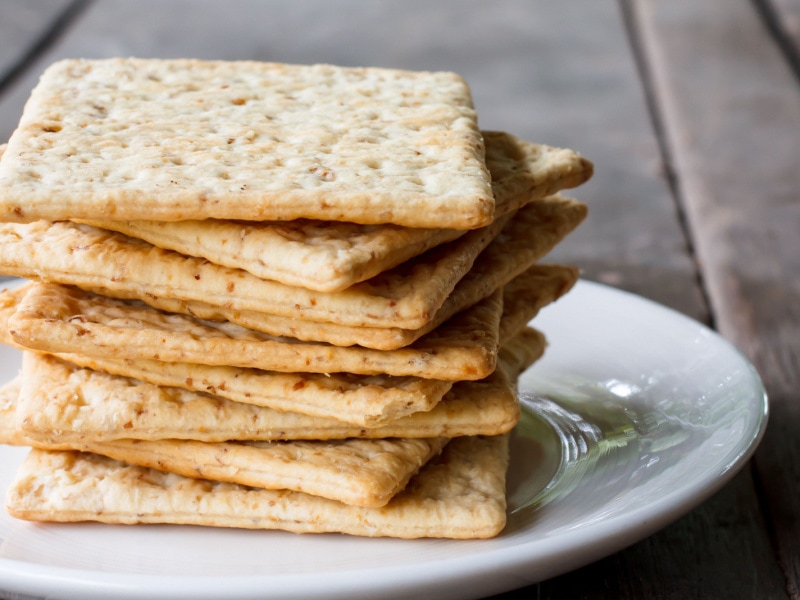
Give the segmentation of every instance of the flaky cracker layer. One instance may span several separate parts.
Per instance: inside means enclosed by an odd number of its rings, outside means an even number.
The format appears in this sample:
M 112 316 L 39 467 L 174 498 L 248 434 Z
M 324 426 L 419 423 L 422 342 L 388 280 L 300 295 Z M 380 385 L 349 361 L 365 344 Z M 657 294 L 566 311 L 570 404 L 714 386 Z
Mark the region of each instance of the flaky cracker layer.
M 157 360 L 96 357 L 74 352 L 57 354 L 63 359 L 74 364 L 159 385 L 211 393 L 234 401 L 298 413 L 335 419 L 366 427 L 374 427 L 418 411 L 429 411 L 451 387 L 452 382 L 413 377 L 363 376 L 341 373 L 328 374 L 280 373 L 221 365 L 213 366 L 183 362 L 169 363 Z M 570 289 L 576 280 L 578 272 L 575 268 L 552 265 L 535 265 L 506 285 L 503 292 L 503 314 L 500 323 L 500 342 L 504 345 L 544 306 L 556 300 Z M 25 287 L 0 293 L 0 341 L 13 344 L 7 323 L 26 291 Z
M 75 450 L 95 453 L 128 463 L 196 478 L 228 482 L 265 489 L 292 490 L 332 499 L 356 506 L 383 506 L 406 485 L 409 479 L 426 463 L 440 452 L 447 442 L 447 438 L 387 439 L 352 439 L 327 441 L 305 440 L 278 442 L 224 442 L 210 443 L 187 440 L 147 440 L 124 439 L 102 442 L 66 443 L 45 443 L 29 438 L 14 425 L 17 421 L 16 408 L 20 386 L 17 379 L 0 388 L 0 443 L 51 450 Z
M 22 220 L 79 218 L 180 220 L 213 218 L 257 220 L 287 220 L 306 218 L 367 223 L 394 223 L 414 227 L 470 229 L 489 224 L 495 208 L 482 138 L 467 84 L 455 73 L 254 62 L 116 58 L 101 60 L 63 60 L 48 68 L 33 91 L 0 166 L 0 218 Z
M 445 447 L 440 459 L 431 460 L 386 506 L 379 508 L 356 507 L 299 492 L 254 489 L 229 483 L 216 483 L 129 465 L 93 454 L 32 450 L 23 463 L 7 495 L 6 506 L 12 516 L 33 521 L 96 521 L 121 524 L 163 523 L 258 529 L 278 529 L 301 533 L 337 532 L 368 537 L 386 536 L 404 538 L 437 537 L 463 539 L 492 537 L 501 532 L 506 522 L 505 482 L 508 465 L 508 435 L 487 437 L 466 437 L 453 440 Z
M 446 380 L 480 379 L 493 371 L 496 363 L 499 323 L 502 313 L 502 290 L 464 311 L 412 345 L 398 350 L 381 351 L 355 347 L 341 347 L 273 337 L 232 324 L 201 321 L 188 316 L 165 313 L 134 301 L 118 300 L 55 284 L 35 284 L 27 292 L 8 321 L 9 332 L 16 342 L 26 347 L 47 352 L 76 353 L 115 359 L 142 359 L 241 367 L 283 372 L 384 374 Z
M 540 200 L 517 216 L 518 223 L 486 247 L 433 316 L 429 322 L 417 329 L 406 329 L 395 327 L 350 326 L 332 323 L 323 323 L 247 310 L 236 310 L 199 301 L 190 301 L 161 297 L 145 296 L 141 299 L 155 308 L 192 315 L 208 320 L 229 321 L 254 330 L 278 336 L 287 336 L 306 341 L 320 341 L 342 346 L 358 345 L 379 350 L 390 350 L 407 346 L 434 329 L 456 314 L 486 297 L 545 255 L 583 220 L 587 213 L 587 205 L 570 199 L 554 196 Z
M 23 225 L 11 223 L 0 223 L 0 272 L 40 280 L 74 285 L 116 297 L 157 301 L 162 298 L 201 302 L 234 310 L 250 310 L 292 318 L 357 326 L 419 328 L 427 324 L 481 252 L 497 235 L 509 217 L 505 216 L 488 226 L 471 232 L 452 242 L 437 247 L 385 273 L 341 292 L 325 293 L 312 291 L 258 278 L 244 271 L 222 267 L 202 259 L 181 255 L 117 233 L 74 223 L 40 221 Z
M 85 220 L 81 222 L 145 240 L 158 247 L 174 250 L 186 255 L 206 258 L 213 263 L 246 271 L 258 277 L 318 291 L 340 291 L 389 269 L 437 245 L 450 241 L 463 234 L 463 230 L 410 228 L 394 225 L 369 225 L 304 219 L 284 222 L 260 222 L 213 220 L 169 222 L 148 220 L 125 221 L 103 220 Z M 492 178 L 496 218 L 561 189 L 572 188 L 586 181 L 592 174 L 591 164 L 575 152 L 527 142 L 505 132 L 483 132 L 486 145 L 486 162 Z
M 168 363 L 156 360 L 103 358 L 71 353 L 60 353 L 58 357 L 77 365 L 137 379 L 158 385 L 176 387 L 218 395 L 233 401 L 340 420 L 362 426 L 372 427 L 417 411 L 431 410 L 451 387 L 452 382 L 414 377 L 395 377 L 387 375 L 364 376 L 345 373 L 318 374 L 310 373 L 284 373 L 220 365 L 212 366 L 184 362 Z M 22 286 L 15 289 L 0 291 L 0 342 L 24 350 L 11 338 L 8 327 L 8 320 L 25 294 L 28 287 Z
M 40 222 L 23 225 L 8 223 L 0 224 L 0 272 L 38 280 L 74 285 L 113 297 L 136 299 L 173 311 L 181 310 L 183 303 L 190 303 L 183 310 L 211 319 L 207 304 L 220 308 L 217 317 L 232 320 L 241 311 L 263 313 L 301 322 L 321 322 L 354 327 L 415 329 L 426 328 L 437 319 L 437 313 L 460 282 L 488 251 L 489 261 L 503 267 L 503 277 L 509 279 L 546 253 L 586 217 L 586 206 L 577 202 L 555 198 L 529 204 L 518 211 L 502 230 L 509 217 L 504 217 L 485 228 L 471 232 L 452 242 L 437 247 L 390 270 L 341 292 L 329 293 L 315 292 L 257 278 L 243 271 L 221 267 L 207 261 L 160 249 L 144 242 L 88 226 L 64 222 L 54 223 Z M 502 284 L 502 277 L 494 276 L 486 280 L 490 291 Z M 465 294 L 472 303 L 489 293 L 481 295 Z M 368 346 L 373 332 L 367 332 L 363 345 Z
M 519 371 L 542 355 L 546 346 L 543 334 L 527 328 L 509 342 L 510 351 L 501 350 L 500 366 L 492 375 L 481 381 L 457 383 L 432 410 L 417 412 L 376 427 L 358 427 L 338 420 L 287 412 L 230 401 L 216 396 L 156 385 L 78 367 L 48 355 L 26 352 L 23 361 L 23 381 L 16 413 L 16 426 L 28 438 L 49 444 L 130 439 L 188 439 L 211 442 L 234 440 L 265 441 L 269 440 L 362 438 L 375 439 L 391 437 L 414 438 L 453 437 L 468 435 L 496 435 L 510 430 L 519 421 L 520 409 L 513 384 Z

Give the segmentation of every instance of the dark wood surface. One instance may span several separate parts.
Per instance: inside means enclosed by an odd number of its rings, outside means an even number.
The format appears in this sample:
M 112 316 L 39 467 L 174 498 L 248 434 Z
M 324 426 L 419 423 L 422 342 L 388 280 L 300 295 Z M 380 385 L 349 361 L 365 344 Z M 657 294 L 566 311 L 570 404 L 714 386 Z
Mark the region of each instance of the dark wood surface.
M 590 219 L 556 251 L 556 258 L 583 267 L 585 277 L 651 298 L 717 329 L 753 361 L 764 380 L 771 400 L 771 423 L 754 459 L 718 494 L 659 533 L 601 561 L 529 588 L 537 598 L 800 598 L 800 264 L 800 0 L 539 0 L 362 2 L 205 0 L 96 1 L 4 0 L 0 5 L 0 140 L 8 137 L 39 74 L 49 62 L 65 57 L 148 56 L 272 60 L 455 70 L 470 82 L 483 129 L 505 129 L 528 139 L 578 149 L 596 163 L 596 177 L 575 194 L 590 205 Z

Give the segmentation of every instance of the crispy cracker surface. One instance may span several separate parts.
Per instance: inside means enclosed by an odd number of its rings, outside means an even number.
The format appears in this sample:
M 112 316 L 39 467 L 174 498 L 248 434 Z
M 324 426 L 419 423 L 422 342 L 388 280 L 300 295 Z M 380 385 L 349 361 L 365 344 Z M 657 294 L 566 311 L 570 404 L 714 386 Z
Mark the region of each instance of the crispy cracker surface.
M 454 382 L 413 377 L 396 377 L 385 375 L 363 376 L 344 373 L 321 374 L 305 373 L 282 373 L 220 365 L 213 366 L 182 362 L 170 363 L 156 360 L 132 359 L 112 359 L 75 354 L 57 354 L 60 358 L 77 365 L 162 386 L 176 387 L 210 394 L 236 402 L 335 420 L 360 427 L 376 427 L 413 413 L 432 409 L 444 396 Z
M 143 301 L 159 309 L 187 314 L 210 320 L 233 322 L 248 328 L 279 336 L 287 336 L 306 341 L 322 341 L 341 346 L 358 345 L 379 350 L 391 350 L 406 346 L 428 333 L 456 314 L 484 298 L 547 253 L 585 218 L 587 210 L 585 204 L 570 199 L 554 196 L 537 201 L 518 214 L 514 223 L 502 235 L 487 246 L 426 325 L 416 329 L 405 329 L 394 327 L 356 327 L 331 323 L 320 323 L 254 311 L 235 310 L 198 301 L 189 301 L 160 297 L 144 296 Z
M 437 314 L 459 283 L 472 269 L 477 273 L 468 280 L 472 282 L 446 309 L 453 312 L 481 299 L 542 256 L 581 222 L 587 212 L 584 203 L 555 198 L 527 204 L 497 236 L 497 223 L 432 250 L 374 278 L 341 292 L 328 294 L 293 288 L 155 247 L 132 238 L 86 226 L 64 223 L 0 224 L 0 272 L 46 281 L 75 285 L 110 296 L 139 299 L 173 312 L 186 312 L 206 318 L 247 319 L 247 327 L 258 323 L 275 334 L 287 335 L 291 322 L 330 322 L 351 327 L 365 327 L 364 346 L 404 344 L 420 332 L 404 334 L 393 331 L 386 336 L 376 335 L 376 327 L 426 331 L 432 322 L 442 322 Z M 344 344 L 355 341 L 354 330 L 319 328 L 321 337 Z M 313 337 L 313 328 L 296 325 L 297 337 Z M 274 321 L 258 317 L 255 312 L 285 317 Z
M 281 373 L 219 365 L 214 366 L 185 362 L 170 363 L 157 360 L 106 357 L 64 352 L 57 355 L 74 364 L 163 386 L 178 387 L 193 391 L 207 392 L 233 401 L 314 416 L 329 418 L 367 427 L 375 427 L 415 412 L 430 410 L 451 387 L 452 382 L 412 377 L 366 376 L 338 373 L 328 375 L 305 373 Z M 505 344 L 544 306 L 554 301 L 568 290 L 577 279 L 577 269 L 558 265 L 534 265 L 503 289 L 503 315 L 499 326 L 501 343 Z M 1 342 L 15 343 L 8 333 L 8 320 L 31 285 L 0 294 L 4 307 L 0 312 Z M 75 322 L 86 325 L 88 311 L 77 310 Z M 55 327 L 54 320 L 46 320 L 43 329 L 51 332 Z M 75 334 L 79 340 L 87 336 Z
M 318 374 L 306 373 L 282 373 L 220 365 L 212 366 L 189 363 L 168 363 L 156 360 L 113 359 L 66 353 L 58 356 L 74 364 L 159 385 L 182 388 L 214 394 L 238 402 L 288 411 L 340 420 L 357 425 L 372 427 L 415 412 L 430 410 L 451 387 L 452 382 L 412 377 L 395 377 L 387 375 L 362 376 L 345 373 Z M 0 291 L 0 342 L 23 350 L 11 337 L 8 327 L 8 320 L 32 284 Z
M 431 410 L 450 388 L 452 382 L 408 377 L 404 378 L 385 376 L 358 376 L 346 374 L 319 375 L 303 373 L 276 373 L 222 365 L 212 366 L 182 362 L 170 363 L 156 360 L 92 357 L 78 353 L 60 353 L 59 357 L 74 364 L 163 386 L 180 387 L 188 390 L 205 392 L 238 402 L 343 421 L 366 427 L 375 427 L 415 412 Z M 534 265 L 503 289 L 503 316 L 500 323 L 501 343 L 505 344 L 543 306 L 554 301 L 574 283 L 577 273 L 576 269 L 555 265 Z M 0 330 L 6 334 L 0 341 L 14 343 L 8 334 L 7 321 L 29 287 L 0 293 L 4 308 L 0 312 Z
M 75 450 L 95 453 L 128 463 L 191 477 L 222 481 L 266 489 L 288 489 L 333 499 L 356 506 L 383 506 L 406 485 L 409 479 L 445 446 L 448 438 L 386 439 L 304 440 L 277 442 L 223 442 L 211 443 L 188 440 L 146 440 L 126 439 L 77 443 L 60 442 L 46 443 L 27 437 L 17 423 L 17 403 L 21 386 L 18 379 L 0 388 L 0 443 L 21 446 L 31 446 L 47 450 Z
M 457 383 L 434 408 L 425 412 L 417 412 L 376 427 L 360 427 L 337 420 L 288 412 L 230 401 L 217 396 L 156 385 L 75 366 L 48 355 L 26 352 L 23 361 L 24 376 L 17 409 L 17 425 L 28 438 L 49 444 L 131 439 L 189 439 L 211 442 L 234 440 L 264 441 L 269 440 L 366 438 L 374 439 L 392 437 L 413 438 L 452 437 L 464 435 L 493 435 L 510 430 L 519 419 L 519 406 L 511 381 L 501 368 L 485 380 Z M 543 345 L 532 349 L 538 356 L 545 350 Z
M 154 441 L 124 440 L 101 443 L 86 443 L 77 449 L 107 456 L 123 462 L 192 477 L 235 483 L 263 489 L 292 490 L 335 500 L 349 505 L 373 507 L 383 506 L 407 484 L 410 478 L 445 446 L 448 438 L 421 438 L 415 439 L 389 438 L 388 439 L 304 440 L 280 442 L 235 442 L 207 443 L 188 440 L 158 440 Z
M 187 316 L 164 313 L 137 302 L 118 300 L 55 284 L 37 284 L 29 289 L 8 322 L 9 331 L 15 341 L 27 347 L 48 352 L 84 353 L 91 356 L 156 360 L 242 367 L 284 372 L 384 374 L 446 380 L 481 379 L 495 368 L 499 325 L 502 314 L 502 294 L 500 290 L 452 319 L 409 347 L 391 351 L 379 351 L 356 347 L 339 347 L 268 336 L 233 324 L 204 322 Z M 491 322 L 490 328 L 479 326 Z
M 299 492 L 254 489 L 230 483 L 216 483 L 129 465 L 93 454 L 32 450 L 20 468 L 6 499 L 7 510 L 17 518 L 41 521 L 95 521 L 124 524 L 145 523 L 165 523 L 258 529 L 281 529 L 300 533 L 335 532 L 371 537 L 386 536 L 405 538 L 436 537 L 465 539 L 492 537 L 502 530 L 506 521 L 505 481 L 508 464 L 508 436 L 468 437 L 450 441 L 439 459 L 432 460 L 386 506 L 379 508 L 356 507 Z
M 467 84 L 453 73 L 232 61 L 109 59 L 60 61 L 47 69 L 32 93 L 0 167 L 0 218 L 22 220 L 75 218 L 138 219 L 144 214 L 158 220 L 206 219 L 288 220 L 302 218 L 464 229 L 485 226 L 493 217 L 494 204 L 483 144 Z
M 311 374 L 270 374 L 244 369 L 129 359 L 123 360 L 106 359 L 76 354 L 60 354 L 63 358 L 79 365 L 160 384 L 210 392 L 233 400 L 340 419 L 367 425 L 386 421 L 409 413 L 431 408 L 449 387 L 446 382 L 426 379 L 379 376 L 366 377 L 341 374 L 323 376 Z M 535 264 L 503 287 L 503 312 L 499 328 L 501 345 L 505 346 L 543 307 L 555 301 L 569 291 L 578 278 L 579 270 L 568 266 Z M 312 399 L 306 399 L 306 390 L 315 396 L 314 402 L 325 403 L 330 413 L 310 411 Z M 263 388 L 287 400 L 279 404 L 263 400 Z M 362 421 L 352 417 L 369 412 L 369 419 Z M 328 403 L 320 386 L 333 394 Z M 381 416 L 372 413 L 383 407 Z M 275 386 L 269 386 L 269 379 L 275 379 Z M 346 389 L 347 395 L 338 395 Z
M 80 385 L 81 377 L 73 378 L 77 366 L 51 358 L 33 356 L 34 365 L 28 367 L 29 376 L 38 384 L 49 384 L 53 375 L 58 380 L 57 385 L 63 386 L 55 395 L 57 399 L 44 407 L 54 412 L 54 416 L 48 416 L 38 423 L 27 423 L 28 429 L 41 428 L 41 433 L 32 438 L 23 433 L 22 424 L 18 424 L 18 400 L 21 388 L 21 378 L 16 378 L 0 387 L 0 443 L 16 445 L 46 444 L 49 448 L 62 443 L 65 448 L 72 448 L 82 440 L 109 437 L 112 441 L 118 438 L 97 432 L 102 428 L 95 423 L 98 431 L 81 434 L 78 441 L 71 435 L 66 442 L 61 434 L 54 435 L 45 428 L 71 426 L 66 415 L 64 392 L 68 394 L 70 385 Z M 500 386 L 461 384 L 462 390 L 446 399 L 450 406 L 427 416 L 423 413 L 377 432 L 378 435 L 397 436 L 406 433 L 419 436 L 421 430 L 427 430 L 432 435 L 463 435 L 467 430 L 462 427 L 473 426 L 472 433 L 481 433 L 473 427 L 495 427 L 501 431 L 514 422 L 515 408 L 509 403 L 510 395 L 501 391 Z M 520 373 L 539 358 L 546 344 L 543 335 L 534 329 L 526 328 L 505 343 L 501 351 L 500 367 L 507 381 L 515 381 Z M 275 417 L 277 426 L 291 424 L 296 428 L 290 439 L 302 434 L 296 430 L 304 425 L 311 427 L 325 426 L 326 421 L 317 419 L 284 419 L 276 413 L 254 411 L 241 417 L 242 408 L 237 403 L 215 405 L 211 399 L 198 396 L 182 405 L 174 404 L 170 407 L 181 406 L 177 416 L 192 411 L 191 402 L 204 408 L 197 413 L 217 410 L 220 417 L 227 418 L 225 409 L 229 407 L 235 422 L 244 422 L 247 417 L 268 422 L 271 417 Z M 366 435 L 366 430 L 341 425 L 338 430 L 334 421 L 328 421 L 329 431 L 335 436 Z M 102 406 L 90 418 L 96 422 L 99 412 L 118 410 L 125 416 L 126 404 L 115 405 L 114 394 L 108 398 L 109 406 Z M 152 406 L 158 409 L 160 404 L 157 397 L 150 396 L 145 403 L 134 406 L 131 414 L 144 413 Z M 27 412 L 39 410 L 45 400 L 37 390 L 32 399 L 29 390 L 27 401 L 32 403 Z M 460 424 L 455 422 L 448 428 L 444 425 L 448 415 L 459 415 Z M 151 421 L 165 418 L 156 413 L 147 418 Z M 209 427 L 214 418 L 199 423 L 201 427 Z M 147 397 L 146 392 L 135 397 Z M 92 378 L 91 371 L 87 370 L 88 378 Z M 77 397 L 84 393 L 78 388 Z M 131 435 L 140 435 L 136 430 Z M 145 424 L 144 428 L 153 426 Z
M 303 219 L 289 222 L 240 222 L 208 219 L 181 222 L 100 220 L 82 222 L 145 240 L 157 247 L 171 249 L 186 255 L 205 258 L 217 264 L 246 271 L 258 277 L 318 291 L 340 291 L 397 265 L 435 246 L 459 237 L 463 232 L 459 230 L 410 228 L 393 225 L 368 225 Z M 573 187 L 585 181 L 591 174 L 591 164 L 573 151 L 529 143 L 504 132 L 485 132 L 487 166 L 491 174 L 496 206 L 496 218 L 556 190 Z
M 124 439 L 101 442 L 70 443 L 66 442 L 46 443 L 27 437 L 17 423 L 17 404 L 21 388 L 20 377 L 0 387 L 0 444 L 36 447 L 49 450 L 76 450 L 96 453 L 129 463 L 198 478 L 229 482 L 266 489 L 288 489 L 333 499 L 356 506 L 384 506 L 425 463 L 440 452 L 448 438 L 388 439 L 305 440 L 278 442 L 253 442 L 249 441 L 208 443 L 189 440 L 146 440 Z
M 331 322 L 354 326 L 418 328 L 428 323 L 481 252 L 497 235 L 509 217 L 506 216 L 484 228 L 473 231 L 452 242 L 437 247 L 393 269 L 341 292 L 330 293 L 316 292 L 258 278 L 244 271 L 225 268 L 206 261 L 157 248 L 148 243 L 113 232 L 74 223 L 41 221 L 24 225 L 9 223 L 0 224 L 0 272 L 36 279 L 76 285 L 114 297 L 158 300 L 164 298 L 197 301 L 236 310 L 250 310 L 310 321 Z

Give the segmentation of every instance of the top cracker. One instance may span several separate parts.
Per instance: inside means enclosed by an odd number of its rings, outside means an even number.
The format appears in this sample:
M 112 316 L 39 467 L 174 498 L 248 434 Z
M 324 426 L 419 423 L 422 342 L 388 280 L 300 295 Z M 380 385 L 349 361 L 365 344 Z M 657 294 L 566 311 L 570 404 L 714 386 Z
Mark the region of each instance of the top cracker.
M 413 227 L 471 229 L 492 221 L 494 203 L 481 135 L 467 84 L 457 74 L 316 65 L 307 66 L 241 61 L 110 59 L 59 61 L 46 70 L 30 98 L 0 164 L 0 219 L 11 221 L 76 218 L 179 220 L 213 218 L 256 220 L 287 220 L 305 217 L 370 224 L 393 223 Z

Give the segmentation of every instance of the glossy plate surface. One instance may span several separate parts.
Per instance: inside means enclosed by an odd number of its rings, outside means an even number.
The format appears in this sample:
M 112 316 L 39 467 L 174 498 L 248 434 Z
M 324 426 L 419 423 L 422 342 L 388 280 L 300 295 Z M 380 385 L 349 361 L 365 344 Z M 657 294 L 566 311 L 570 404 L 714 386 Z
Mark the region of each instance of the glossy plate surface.
M 46 525 L 16 521 L 0 510 L 0 591 L 56 598 L 369 598 L 383 595 L 394 598 L 479 598 L 558 575 L 618 550 L 658 530 L 713 494 L 744 464 L 760 439 L 766 424 L 767 404 L 762 384 L 750 364 L 730 345 L 708 329 L 672 311 L 632 295 L 592 283 L 580 282 L 568 296 L 541 312 L 533 324 L 546 333 L 550 344 L 544 358 L 525 373 L 520 382 L 525 415 L 513 438 L 509 485 L 509 523 L 501 537 L 482 541 L 364 539 L 331 534 L 313 535 L 168 526 Z M 25 450 L 0 446 L 0 490 L 4 493 Z M 7 381 L 18 371 L 19 352 L 0 346 L 0 380 Z

